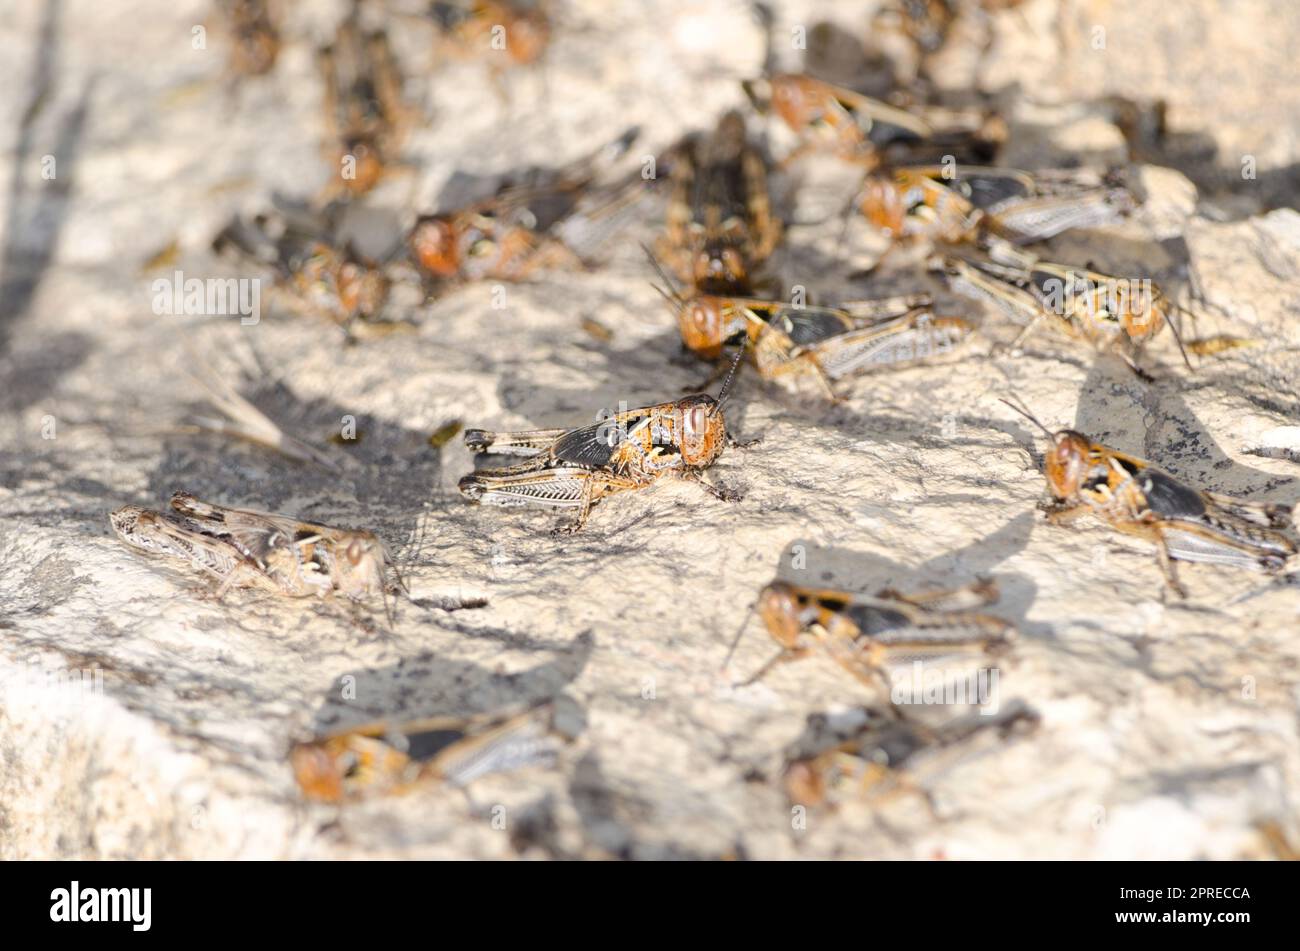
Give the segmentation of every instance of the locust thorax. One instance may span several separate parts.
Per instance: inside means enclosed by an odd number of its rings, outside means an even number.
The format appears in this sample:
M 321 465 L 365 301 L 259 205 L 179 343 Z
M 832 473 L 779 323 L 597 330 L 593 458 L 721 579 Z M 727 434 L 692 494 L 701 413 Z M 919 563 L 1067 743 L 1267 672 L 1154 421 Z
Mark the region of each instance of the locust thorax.
M 458 230 L 446 216 L 430 216 L 419 219 L 412 231 L 409 240 L 410 250 L 418 265 L 427 272 L 438 278 L 450 278 L 458 273 L 460 266 L 460 254 Z
M 759 596 L 757 611 L 772 638 L 785 648 L 791 650 L 797 648 L 802 628 L 800 617 L 801 609 L 798 596 L 792 586 L 783 582 L 773 582 L 764 588 Z
M 1061 500 L 1073 498 L 1082 486 L 1089 468 L 1088 461 L 1092 443 L 1087 437 L 1075 431 L 1064 430 L 1054 434 L 1052 447 L 1045 458 L 1045 472 L 1049 488 L 1054 497 Z
M 872 226 L 889 235 L 898 236 L 904 229 L 906 210 L 901 189 L 886 175 L 872 175 L 867 178 L 859 198 L 859 210 Z
M 683 462 L 690 466 L 703 468 L 709 466 L 721 454 L 726 438 L 724 417 L 721 408 L 713 397 L 706 394 L 697 394 L 683 399 L 677 404 L 677 431 L 679 435 L 679 448 Z
M 683 302 L 678 308 L 678 322 L 683 344 L 698 357 L 709 360 L 716 359 L 721 356 L 724 340 L 723 315 L 723 300 L 718 297 L 705 295 Z

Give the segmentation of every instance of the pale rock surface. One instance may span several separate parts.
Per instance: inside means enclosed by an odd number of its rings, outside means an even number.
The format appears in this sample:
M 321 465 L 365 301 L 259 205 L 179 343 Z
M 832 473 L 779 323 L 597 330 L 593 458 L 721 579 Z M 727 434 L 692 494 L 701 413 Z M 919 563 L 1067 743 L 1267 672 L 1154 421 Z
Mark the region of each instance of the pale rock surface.
M 553 515 L 467 507 L 454 488 L 472 460 L 459 441 L 436 451 L 427 437 L 449 419 L 494 429 L 586 423 L 601 408 L 671 399 L 704 371 L 684 356 L 637 246 L 659 227 L 650 219 L 612 244 L 608 268 L 509 287 L 501 310 L 486 287 L 467 287 L 418 311 L 418 330 L 345 347 L 331 325 L 269 312 L 259 324 L 154 315 L 146 260 L 175 238 L 187 276 L 229 276 L 205 248 L 230 213 L 260 211 L 273 190 L 306 197 L 326 183 L 312 45 L 328 37 L 336 8 L 296 4 L 288 28 L 292 39 L 273 75 L 232 88 L 224 80 L 220 34 L 192 51 L 191 28 L 209 17 L 205 2 L 22 4 L 0 29 L 0 69 L 3 140 L 4 300 L 0 329 L 4 448 L 0 470 L 0 857 L 634 856 L 1227 858 L 1270 855 L 1259 825 L 1273 821 L 1296 841 L 1299 774 L 1297 589 L 1251 574 L 1187 565 L 1187 602 L 1166 595 L 1151 547 L 1092 524 L 1057 529 L 1040 520 L 1042 436 L 997 400 L 1015 392 L 1050 426 L 1073 426 L 1206 488 L 1280 502 L 1298 501 L 1295 391 L 1300 362 L 1300 223 L 1294 205 L 1297 15 L 1290 3 L 1031 2 L 967 31 L 991 38 L 981 57 L 950 52 L 934 78 L 956 89 L 971 75 L 1010 115 L 1016 163 L 1122 159 L 1124 140 L 1097 101 L 1110 94 L 1169 99 L 1171 132 L 1212 146 L 1181 174 L 1151 161 L 1136 171 L 1148 203 L 1122 227 L 1052 241 L 1047 257 L 1156 277 L 1186 301 L 1190 262 L 1204 298 L 1185 338 L 1233 333 L 1259 342 L 1183 368 L 1167 335 L 1152 348 L 1157 382 L 1043 333 L 1019 356 L 989 354 L 1015 330 L 987 316 L 984 339 L 934 365 L 857 379 L 839 408 L 743 376 L 726 414 L 731 430 L 759 444 L 725 453 L 712 475 L 745 495 L 729 505 L 677 484 L 604 502 L 576 538 L 552 538 Z M 1038 733 L 946 772 L 933 788 L 937 820 L 916 797 L 810 815 L 798 831 L 778 782 L 782 754 L 810 714 L 880 701 L 826 661 L 804 660 L 744 689 L 729 684 L 767 658 L 773 645 L 753 626 L 727 675 L 718 672 L 727 644 L 762 585 L 774 577 L 861 591 L 996 578 L 1022 638 L 1002 665 L 1001 699 L 1022 698 L 1043 715 Z M 743 3 L 610 4 L 571 3 L 545 69 L 511 79 L 508 102 L 497 96 L 481 62 L 452 62 L 431 73 L 428 33 L 410 25 L 397 35 L 412 95 L 432 117 L 408 141 L 413 171 L 392 177 L 372 198 L 398 232 L 458 170 L 487 175 L 579 157 L 636 123 L 647 155 L 744 101 L 737 81 L 762 69 L 764 37 Z M 398 552 L 417 601 L 487 597 L 487 607 L 451 613 L 400 602 L 393 636 L 374 638 L 340 610 L 237 593 L 217 603 L 201 580 L 138 560 L 108 533 L 107 512 L 126 502 L 158 506 L 178 487 L 212 500 L 377 530 Z M 289 742 L 321 728 L 388 715 L 463 714 L 561 694 L 576 703 L 587 727 L 560 766 L 338 809 L 301 804 L 285 760 Z M 257 352 L 272 374 L 247 386 L 293 432 L 352 460 L 337 476 L 220 439 L 165 433 L 199 397 L 184 371 L 189 346 L 236 379 Z M 848 276 L 857 246 L 841 240 L 837 218 L 793 226 L 776 273 L 825 300 L 875 291 Z M 873 4 L 811 3 L 778 8 L 779 29 L 826 19 L 861 37 Z M 349 450 L 327 444 L 346 414 L 357 417 L 362 439 Z M 98 671 L 86 697 L 56 672 Z M 875 287 L 915 286 L 917 277 L 894 270 Z M 1259 179 L 1240 180 L 1239 158 L 1257 156 Z M 586 317 L 614 332 L 608 343 L 582 331 Z M 52 40 L 38 42 L 46 9 L 57 12 Z M 1106 26 L 1106 50 L 1089 47 L 1091 25 Z M 58 158 L 54 182 L 39 175 L 44 154 Z

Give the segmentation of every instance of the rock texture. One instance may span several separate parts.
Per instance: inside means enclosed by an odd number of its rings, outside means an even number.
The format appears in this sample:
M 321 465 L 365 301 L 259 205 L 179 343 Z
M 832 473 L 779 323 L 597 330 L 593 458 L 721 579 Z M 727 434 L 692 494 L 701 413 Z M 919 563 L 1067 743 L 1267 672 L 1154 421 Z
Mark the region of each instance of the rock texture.
M 507 287 L 503 306 L 481 285 L 408 311 L 417 329 L 345 346 L 334 326 L 268 309 L 260 323 L 154 315 L 148 261 L 174 241 L 186 276 L 232 276 L 206 246 L 231 213 L 261 211 L 273 191 L 308 197 L 327 182 L 313 51 L 340 10 L 297 4 L 285 22 L 289 43 L 271 76 L 232 85 L 215 23 L 204 50 L 191 49 L 192 26 L 212 21 L 206 2 L 20 5 L 0 30 L 4 99 L 0 427 L 0 857 L 626 856 L 1235 858 L 1273 855 L 1262 828 L 1298 837 L 1300 650 L 1295 586 L 1217 567 L 1185 566 L 1186 602 L 1165 593 L 1151 547 L 1091 523 L 1057 529 L 1040 519 L 1042 437 L 997 398 L 1016 393 L 1049 425 L 1071 425 L 1205 488 L 1276 502 L 1299 501 L 1296 380 L 1300 369 L 1300 217 L 1292 209 L 1300 129 L 1291 61 L 1300 23 L 1290 3 L 1030 2 L 987 21 L 972 19 L 930 70 L 940 89 L 991 95 L 1011 121 L 1009 161 L 1029 167 L 1127 159 L 1114 96 L 1168 99 L 1166 139 L 1136 157 L 1146 204 L 1122 227 L 1057 238 L 1044 256 L 1155 277 L 1182 299 L 1200 282 L 1187 338 L 1230 334 L 1256 343 L 1182 365 L 1168 338 L 1153 347 L 1155 382 L 1044 333 L 1014 357 L 993 349 L 1015 332 L 987 314 L 980 341 L 934 364 L 856 379 L 840 407 L 742 375 L 726 414 L 730 428 L 754 446 L 726 452 L 712 474 L 745 497 L 730 505 L 679 484 L 605 501 L 579 536 L 552 538 L 552 514 L 467 507 L 454 487 L 473 462 L 459 440 L 435 449 L 428 437 L 445 422 L 516 429 L 588 422 L 600 408 L 668 400 L 705 374 L 682 351 L 636 242 L 653 239 L 660 219 L 646 219 L 611 243 L 607 267 Z M 721 659 L 760 586 L 776 577 L 861 591 L 996 578 L 1021 641 L 1001 663 L 1002 699 L 1023 698 L 1043 715 L 1036 734 L 945 771 L 933 788 L 934 814 L 915 796 L 793 818 L 778 781 L 782 753 L 812 715 L 881 700 L 821 659 L 786 665 L 751 687 L 730 685 L 768 657 L 772 645 L 754 623 L 725 675 Z M 394 235 L 458 171 L 487 176 L 578 157 L 637 123 L 637 159 L 744 102 L 738 81 L 763 69 L 764 32 L 742 3 L 606 4 L 562 3 L 561 28 L 543 69 L 508 74 L 501 97 L 481 59 L 434 64 L 427 30 L 408 25 L 396 37 L 423 120 L 408 139 L 408 163 L 368 200 L 371 241 Z M 126 502 L 159 506 L 179 487 L 215 501 L 377 530 L 397 553 L 413 592 L 387 637 L 334 608 L 235 593 L 218 603 L 200 579 L 142 562 L 108 534 L 107 512 Z M 285 761 L 289 742 L 318 730 L 388 715 L 464 714 L 562 694 L 582 710 L 587 726 L 560 766 L 340 808 L 302 804 Z M 830 214 L 844 169 L 813 159 L 780 182 L 795 220 L 773 273 L 827 301 L 927 281 L 900 268 L 865 283 L 850 276 L 873 245 Z M 336 474 L 228 440 L 174 431 L 201 394 L 185 371 L 197 352 L 268 413 L 342 461 Z M 774 36 L 867 35 L 872 4 L 788 3 L 775 9 Z M 359 440 L 331 446 L 345 416 L 356 417 Z M 777 64 L 798 69 L 801 54 L 780 41 Z M 779 154 L 790 137 L 753 119 Z M 451 612 L 437 606 L 477 598 L 488 606 Z

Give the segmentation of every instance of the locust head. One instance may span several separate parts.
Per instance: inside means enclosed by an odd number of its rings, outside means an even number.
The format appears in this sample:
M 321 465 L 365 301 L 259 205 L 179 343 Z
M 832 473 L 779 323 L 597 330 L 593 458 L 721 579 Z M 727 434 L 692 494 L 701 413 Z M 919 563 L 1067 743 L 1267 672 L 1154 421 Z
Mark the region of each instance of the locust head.
M 726 438 L 725 422 L 721 409 L 721 402 L 706 394 L 695 394 L 678 401 L 677 412 L 679 423 L 680 442 L 679 447 L 683 461 L 690 467 L 703 468 L 712 464 L 722 452 Z
M 902 191 L 895 181 L 887 176 L 874 174 L 867 177 L 858 199 L 859 210 L 872 226 L 888 235 L 897 236 L 903 233 L 907 208 Z
M 393 785 L 409 761 L 407 756 L 377 738 L 359 733 L 348 733 L 294 745 L 290 755 L 290 763 L 302 793 L 308 798 L 325 802 L 338 802 L 356 797 L 372 787 Z
M 387 562 L 387 556 L 383 544 L 374 533 L 363 531 L 348 531 L 341 533 L 332 543 L 331 579 L 338 594 L 356 600 L 385 592 L 384 568 Z
M 356 135 L 344 139 L 339 158 L 340 168 L 350 166 L 351 175 L 343 177 L 344 186 L 351 194 L 361 194 L 369 191 L 375 186 L 383 174 L 384 169 L 383 160 L 379 149 L 370 135 Z
M 784 582 L 777 581 L 766 586 L 759 595 L 757 611 L 771 637 L 787 650 L 796 650 L 799 646 L 799 640 L 803 627 L 800 617 L 802 610 L 798 593 L 792 586 Z
M 713 360 L 721 356 L 727 335 L 724 326 L 724 299 L 716 296 L 702 295 L 681 302 L 677 307 L 677 316 L 680 333 L 684 346 L 701 359 Z
M 1045 458 L 1045 473 L 1051 493 L 1058 501 L 1074 497 L 1083 486 L 1090 468 L 1089 460 L 1092 443 L 1085 435 L 1071 430 L 1063 430 L 1052 435 L 1052 446 Z
M 460 244 L 458 230 L 448 216 L 436 215 L 421 218 L 412 230 L 409 240 L 410 250 L 418 265 L 428 273 L 437 278 L 452 278 L 459 272 L 461 265 Z
M 747 288 L 749 284 L 749 277 L 745 259 L 737 247 L 728 242 L 708 242 L 695 256 L 692 268 L 692 279 L 696 288 L 708 292 L 733 292 Z

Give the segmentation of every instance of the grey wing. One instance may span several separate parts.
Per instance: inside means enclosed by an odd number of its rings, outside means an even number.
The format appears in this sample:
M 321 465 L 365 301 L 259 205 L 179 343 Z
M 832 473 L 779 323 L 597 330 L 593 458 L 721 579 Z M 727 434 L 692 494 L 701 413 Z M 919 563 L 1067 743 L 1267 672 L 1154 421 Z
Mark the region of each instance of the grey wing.
M 271 552 L 331 534 L 336 530 L 322 526 L 301 522 L 287 517 L 247 510 L 234 509 L 203 502 L 187 494 L 177 492 L 171 499 L 171 507 L 199 531 L 228 541 L 247 557 L 264 567 Z
M 781 331 L 797 346 L 804 346 L 825 340 L 852 328 L 854 322 L 843 313 L 830 308 L 812 307 L 797 308 L 785 307 L 777 311 L 770 320 L 770 324 Z
M 1007 237 L 1018 243 L 1027 243 L 1044 240 L 1071 229 L 1097 227 L 1115 222 L 1123 216 L 1123 206 L 1114 202 L 1109 192 L 1100 192 L 1079 197 L 1031 199 L 1000 210 L 996 215 L 998 224 Z
M 551 455 L 556 461 L 595 468 L 603 467 L 608 464 L 613 454 L 631 432 L 646 421 L 644 415 L 627 414 L 608 418 L 590 426 L 570 431 L 556 440 L 551 450 Z

